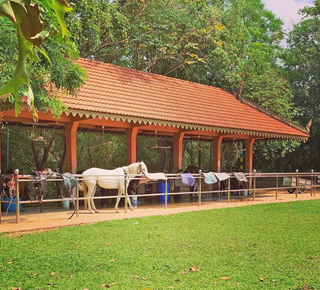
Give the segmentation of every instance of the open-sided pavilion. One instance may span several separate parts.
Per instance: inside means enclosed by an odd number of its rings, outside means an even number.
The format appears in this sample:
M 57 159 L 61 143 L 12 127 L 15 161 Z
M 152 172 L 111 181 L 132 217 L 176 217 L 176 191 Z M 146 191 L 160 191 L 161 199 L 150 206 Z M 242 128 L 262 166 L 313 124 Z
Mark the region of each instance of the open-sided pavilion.
M 139 133 L 152 133 L 157 132 L 173 137 L 174 166 L 175 170 L 182 167 L 182 142 L 185 137 L 194 137 L 213 141 L 213 170 L 220 172 L 221 144 L 224 139 L 243 140 L 245 145 L 245 172 L 252 172 L 253 148 L 254 140 L 275 138 L 305 140 L 309 137 L 307 131 L 291 123 L 282 120 L 247 103 L 239 101 L 235 96 L 228 92 L 219 88 L 139 71 L 86 59 L 78 59 L 79 65 L 88 72 L 85 83 L 76 96 L 67 95 L 58 91 L 49 92 L 57 95 L 68 108 L 57 121 L 51 112 L 39 112 L 39 124 L 64 127 L 66 131 L 67 172 L 77 173 L 77 131 L 81 128 L 95 129 L 104 127 L 106 131 L 120 131 L 126 134 L 127 144 L 127 163 L 129 164 L 137 161 L 137 137 Z M 14 111 L 7 111 L 1 113 L 4 121 L 17 123 L 32 122 L 32 112 L 24 108 L 16 118 Z

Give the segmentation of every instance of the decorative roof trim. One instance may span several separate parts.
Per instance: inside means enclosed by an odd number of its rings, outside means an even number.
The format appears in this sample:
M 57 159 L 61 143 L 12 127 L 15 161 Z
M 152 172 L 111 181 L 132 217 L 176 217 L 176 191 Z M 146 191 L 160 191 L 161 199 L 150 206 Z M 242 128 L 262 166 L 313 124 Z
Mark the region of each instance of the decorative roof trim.
M 172 121 L 159 120 L 155 119 L 129 116 L 115 114 L 94 112 L 90 111 L 68 109 L 64 113 L 68 116 L 70 115 L 74 117 L 78 116 L 81 117 L 92 118 L 107 119 L 125 122 L 132 122 L 135 124 L 156 125 L 163 126 L 192 130 L 199 130 L 203 131 L 216 132 L 222 134 L 239 134 L 246 135 L 258 138 L 270 138 L 293 139 L 303 141 L 307 140 L 308 137 L 293 135 L 280 134 L 269 132 L 260 132 L 248 130 L 233 128 L 220 127 L 187 123 L 176 122 Z

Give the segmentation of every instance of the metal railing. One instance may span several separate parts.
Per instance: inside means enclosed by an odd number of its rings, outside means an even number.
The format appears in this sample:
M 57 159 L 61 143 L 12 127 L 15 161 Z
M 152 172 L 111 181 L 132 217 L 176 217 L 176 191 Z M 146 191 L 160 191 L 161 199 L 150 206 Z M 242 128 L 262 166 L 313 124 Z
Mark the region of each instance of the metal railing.
M 172 188 L 175 181 L 182 178 L 179 174 L 165 174 L 167 180 L 163 180 L 165 192 L 139 193 L 139 192 L 129 196 L 130 200 L 139 198 L 164 196 L 164 207 L 168 209 L 168 198 L 178 195 L 184 196 L 196 194 L 198 199 L 198 206 L 202 206 L 203 198 L 209 194 L 218 196 L 220 201 L 225 201 L 229 204 L 232 196 L 235 200 L 241 196 L 250 200 L 255 201 L 259 193 L 273 192 L 277 201 L 280 191 L 287 191 L 295 194 L 296 199 L 300 193 L 310 192 L 310 196 L 316 196 L 317 189 L 320 187 L 320 172 L 305 172 L 283 173 L 260 173 L 255 170 L 253 172 L 244 174 L 248 181 L 242 184 L 241 188 L 235 186 L 236 177 L 231 173 L 229 173 L 229 178 L 224 182 L 219 181 L 215 184 L 211 186 L 205 184 L 202 172 L 192 174 L 198 184 L 197 191 L 184 190 L 188 187 L 184 186 L 183 191 L 175 192 L 168 191 L 168 182 Z M 0 204 L 15 204 L 16 218 L 16 223 L 20 223 L 20 205 L 27 204 L 44 203 L 61 202 L 62 198 L 55 198 L 36 200 L 20 200 L 20 186 L 22 182 L 29 183 L 35 182 L 30 175 L 14 176 L 15 192 L 15 201 L 0 200 Z M 125 195 L 120 197 L 125 199 L 124 211 L 128 212 L 128 200 L 126 199 L 129 180 L 138 180 L 142 184 L 148 181 L 143 175 L 132 175 L 125 173 L 125 176 L 121 175 L 117 176 L 99 176 L 99 180 L 124 179 L 124 185 Z M 74 198 L 64 198 L 63 201 L 75 201 L 76 205 L 76 217 L 79 217 L 79 201 L 90 199 L 89 197 L 80 197 L 80 184 L 83 182 L 82 175 L 76 174 L 72 176 L 77 179 L 78 183 L 74 190 Z M 91 199 L 116 199 L 119 195 L 112 195 L 110 196 L 96 196 Z M 47 179 L 46 182 L 55 182 L 59 181 L 63 182 L 62 178 L 55 178 L 53 179 Z M 2 175 L 2 178 L 12 178 L 12 176 Z M 1 222 L 1 210 L 0 212 L 0 224 Z

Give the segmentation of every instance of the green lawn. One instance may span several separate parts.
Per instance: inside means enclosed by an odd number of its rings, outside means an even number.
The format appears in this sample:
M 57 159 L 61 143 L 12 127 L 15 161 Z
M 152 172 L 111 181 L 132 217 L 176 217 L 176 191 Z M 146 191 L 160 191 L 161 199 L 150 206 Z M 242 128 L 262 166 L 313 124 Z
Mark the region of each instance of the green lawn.
M 0 235 L 0 289 L 10 289 L 14 287 L 24 289 L 102 289 L 106 288 L 119 289 L 230 289 L 320 289 L 320 200 L 251 206 L 179 214 L 167 216 L 159 216 L 111 221 L 90 225 L 69 227 L 51 231 L 15 236 Z

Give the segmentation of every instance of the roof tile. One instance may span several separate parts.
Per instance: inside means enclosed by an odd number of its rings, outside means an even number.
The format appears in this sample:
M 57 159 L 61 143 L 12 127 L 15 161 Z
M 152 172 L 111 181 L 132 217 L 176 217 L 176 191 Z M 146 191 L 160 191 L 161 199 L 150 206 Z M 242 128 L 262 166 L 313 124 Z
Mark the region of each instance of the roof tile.
M 306 138 L 307 134 L 301 130 L 236 99 L 232 94 L 219 88 L 149 73 L 85 59 L 78 59 L 79 65 L 87 71 L 87 79 L 76 97 L 63 95 L 59 98 L 67 105 L 69 110 L 84 110 L 94 113 L 112 114 L 150 119 L 157 121 L 166 121 L 220 128 L 244 130 L 249 131 L 276 134 Z

